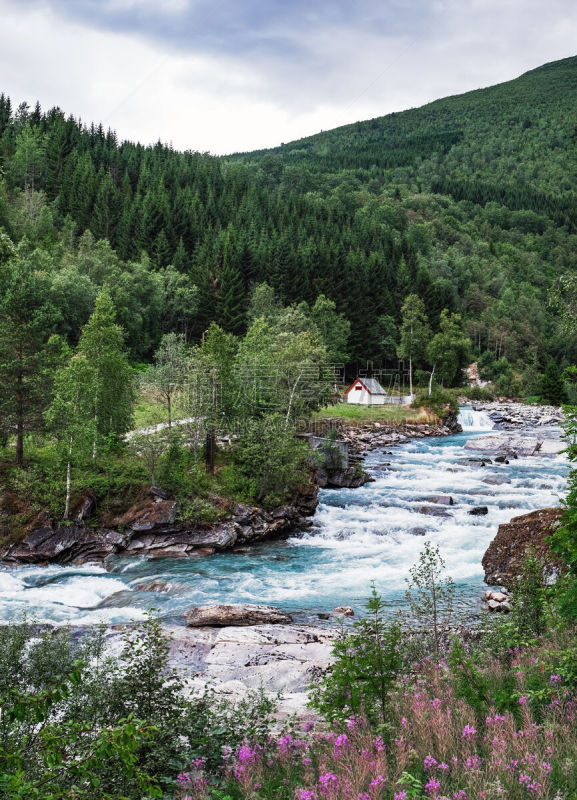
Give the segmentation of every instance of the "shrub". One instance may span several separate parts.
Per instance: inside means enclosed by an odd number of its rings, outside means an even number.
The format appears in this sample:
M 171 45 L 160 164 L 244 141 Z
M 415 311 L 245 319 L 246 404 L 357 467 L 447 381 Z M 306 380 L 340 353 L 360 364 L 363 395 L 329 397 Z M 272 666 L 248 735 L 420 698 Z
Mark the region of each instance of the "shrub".
M 367 617 L 354 623 L 351 633 L 343 629 L 333 648 L 334 664 L 313 689 L 310 703 L 330 720 L 343 720 L 351 715 L 362 714 L 372 721 L 382 726 L 386 722 L 389 699 L 401 664 L 400 650 L 401 646 L 401 632 L 398 625 L 385 620 L 383 603 L 373 584 L 371 596 L 366 603 Z

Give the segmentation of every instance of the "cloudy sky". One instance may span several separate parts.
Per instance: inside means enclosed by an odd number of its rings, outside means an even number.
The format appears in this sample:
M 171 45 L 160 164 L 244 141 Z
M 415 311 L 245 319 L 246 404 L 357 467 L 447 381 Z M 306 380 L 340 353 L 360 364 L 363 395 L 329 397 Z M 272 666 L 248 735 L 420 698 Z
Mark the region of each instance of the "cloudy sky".
M 15 102 L 40 100 L 44 109 L 56 105 L 88 122 L 100 121 L 116 130 L 120 137 L 149 143 L 160 139 L 178 148 L 223 153 L 268 147 L 342 124 L 416 106 L 434 99 L 507 80 L 545 62 L 577 54 L 577 2 L 565 0 L 0 0 L 0 90 L 8 93 Z

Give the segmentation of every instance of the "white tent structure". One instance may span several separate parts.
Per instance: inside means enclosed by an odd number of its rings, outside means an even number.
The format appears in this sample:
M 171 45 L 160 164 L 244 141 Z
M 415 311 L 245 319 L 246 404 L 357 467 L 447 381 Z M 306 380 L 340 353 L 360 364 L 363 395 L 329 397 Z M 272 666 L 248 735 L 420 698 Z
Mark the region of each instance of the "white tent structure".
M 348 404 L 377 405 L 385 404 L 386 400 L 386 392 L 377 379 L 373 378 L 357 378 L 345 392 Z

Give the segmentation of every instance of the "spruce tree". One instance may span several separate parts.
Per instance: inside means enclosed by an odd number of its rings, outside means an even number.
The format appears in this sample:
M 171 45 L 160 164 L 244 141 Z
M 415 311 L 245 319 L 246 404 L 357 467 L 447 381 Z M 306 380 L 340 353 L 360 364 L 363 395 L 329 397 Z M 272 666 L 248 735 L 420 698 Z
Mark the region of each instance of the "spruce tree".
M 547 364 L 546 368 L 541 381 L 540 392 L 541 400 L 555 406 L 559 406 L 568 402 L 568 396 L 566 387 L 563 376 L 556 363 L 551 359 Z

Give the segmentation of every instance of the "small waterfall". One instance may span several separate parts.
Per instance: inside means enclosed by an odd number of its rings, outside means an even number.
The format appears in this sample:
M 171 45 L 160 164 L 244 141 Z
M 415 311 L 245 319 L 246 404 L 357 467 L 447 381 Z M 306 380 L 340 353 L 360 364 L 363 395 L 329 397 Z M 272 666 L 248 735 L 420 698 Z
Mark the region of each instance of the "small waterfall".
M 459 410 L 458 420 L 464 431 L 486 431 L 493 430 L 494 424 L 487 413 L 483 411 L 478 411 L 464 407 Z

